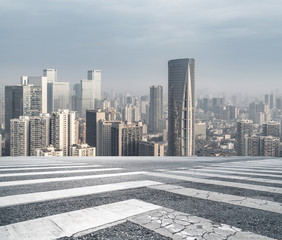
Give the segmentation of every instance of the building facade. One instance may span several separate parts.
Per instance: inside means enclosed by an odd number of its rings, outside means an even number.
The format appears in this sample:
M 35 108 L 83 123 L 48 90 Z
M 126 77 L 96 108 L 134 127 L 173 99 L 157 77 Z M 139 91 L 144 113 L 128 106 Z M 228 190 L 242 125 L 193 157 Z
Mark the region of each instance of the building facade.
M 101 108 L 101 71 L 99 70 L 92 70 L 87 72 L 87 80 L 81 80 L 80 83 L 80 97 L 79 101 L 80 105 L 80 117 L 85 118 L 86 114 L 86 110 L 90 109 Z
M 164 87 L 155 85 L 150 87 L 150 99 L 149 122 L 149 128 L 151 132 L 156 133 L 160 131 L 160 121 L 163 120 L 163 88 Z
M 112 156 L 138 156 L 139 152 L 139 143 L 142 139 L 142 124 L 143 123 L 140 122 L 136 123 L 114 123 L 112 124 L 111 135 L 111 146 Z
M 253 133 L 253 121 L 251 120 L 241 120 L 237 122 L 237 155 L 240 156 L 248 156 L 248 139 Z
M 35 117 L 31 117 L 30 120 L 30 136 L 29 140 L 30 156 L 35 156 L 35 149 L 39 149 L 37 148 L 43 149 L 47 147 L 50 143 L 50 115 L 48 114 L 42 114 L 41 116 Z
M 29 156 L 29 117 L 27 116 L 20 116 L 19 118 L 13 119 L 10 120 L 10 156 Z
M 168 63 L 168 155 L 173 156 L 191 156 L 195 155 L 195 60 L 191 58 L 189 59 L 182 59 L 170 60 Z
M 97 143 L 98 145 L 97 138 L 98 131 L 97 128 L 97 124 L 99 120 L 105 120 L 105 112 L 99 109 L 95 110 L 87 110 L 86 113 L 86 142 L 89 146 L 98 148 Z

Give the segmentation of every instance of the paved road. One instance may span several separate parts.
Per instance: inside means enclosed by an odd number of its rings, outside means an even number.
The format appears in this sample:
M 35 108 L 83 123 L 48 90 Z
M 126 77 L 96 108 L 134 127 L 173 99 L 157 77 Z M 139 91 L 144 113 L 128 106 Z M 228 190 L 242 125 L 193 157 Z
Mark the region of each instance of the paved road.
M 106 158 L 16 158 L 2 157 L 0 161 L 0 239 L 105 239 L 191 239 L 195 240 L 226 239 L 230 240 L 241 239 L 282 239 L 282 159 L 252 158 L 170 158 L 131 157 L 123 158 L 114 157 Z

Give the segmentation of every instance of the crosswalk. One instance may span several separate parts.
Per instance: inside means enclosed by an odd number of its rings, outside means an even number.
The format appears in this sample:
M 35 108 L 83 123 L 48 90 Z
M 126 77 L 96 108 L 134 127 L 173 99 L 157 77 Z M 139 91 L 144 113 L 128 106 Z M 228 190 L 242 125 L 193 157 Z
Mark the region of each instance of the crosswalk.
M 148 159 L 141 160 L 114 158 L 109 159 L 69 158 L 1 158 L 0 163 L 0 239 L 57 239 L 62 238 L 77 239 L 108 239 L 105 235 L 101 236 L 101 229 L 109 229 L 114 226 L 125 226 L 128 222 L 136 224 L 149 233 L 156 234 L 150 239 L 162 239 L 166 237 L 170 239 L 190 239 L 197 240 L 226 239 L 230 240 L 241 239 L 282 239 L 282 160 L 278 158 L 274 159 L 264 159 L 260 158 L 244 159 L 237 158 L 218 161 L 209 159 L 203 165 L 203 161 L 195 165 L 195 159 L 189 163 L 189 159 L 178 158 L 174 167 L 175 158 L 157 158 L 153 165 Z M 91 234 L 91 238 L 86 238 L 87 234 Z

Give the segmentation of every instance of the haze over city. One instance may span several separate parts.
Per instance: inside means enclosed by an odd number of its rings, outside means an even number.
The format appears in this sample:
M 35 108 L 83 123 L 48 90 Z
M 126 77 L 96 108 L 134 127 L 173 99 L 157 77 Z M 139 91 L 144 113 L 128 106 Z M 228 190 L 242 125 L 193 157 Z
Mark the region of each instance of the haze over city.
M 196 67 L 197 89 L 207 88 L 211 91 L 262 93 L 281 88 L 282 72 L 281 63 L 282 11 L 282 2 L 278 0 L 261 1 L 249 0 L 244 1 L 222 0 L 209 1 L 205 0 L 146 1 L 104 1 L 76 0 L 68 1 L 62 0 L 38 1 L 33 0 L 23 1 L 0 0 L 1 51 L 0 64 L 0 78 L 2 83 L 7 84 L 19 83 L 21 75 L 41 75 L 44 68 L 56 68 L 58 72 L 58 80 L 74 83 L 86 78 L 86 71 L 90 69 L 102 69 L 103 76 L 102 87 L 103 91 L 126 91 L 136 94 L 144 94 L 151 84 L 167 85 L 167 63 L 169 59 L 192 57 L 197 60 Z

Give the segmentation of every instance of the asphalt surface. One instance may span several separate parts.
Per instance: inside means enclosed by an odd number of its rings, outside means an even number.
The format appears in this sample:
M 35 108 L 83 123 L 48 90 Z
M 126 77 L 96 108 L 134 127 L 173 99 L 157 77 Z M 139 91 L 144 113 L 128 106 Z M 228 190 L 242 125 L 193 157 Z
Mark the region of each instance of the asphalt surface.
M 25 226 L 31 221 L 41 221 L 53 216 L 66 214 L 91 208 L 96 209 L 101 206 L 106 208 L 112 204 L 133 200 L 166 209 L 172 212 L 199 218 L 196 223 L 190 222 L 186 224 L 184 220 L 182 225 L 173 218 L 168 225 L 163 225 L 163 220 L 152 217 L 150 221 L 146 223 L 135 221 L 135 217 L 141 214 L 133 214 L 118 221 L 110 219 L 107 224 L 96 223 L 91 226 L 86 217 L 87 227 L 83 227 L 84 221 L 75 219 L 70 221 L 81 226 L 81 232 L 70 229 L 66 230 L 64 225 L 58 227 L 59 231 L 57 239 L 183 239 L 229 239 L 282 239 L 282 182 L 282 163 L 281 158 L 237 157 L 223 158 L 179 158 L 167 157 L 161 158 L 139 157 L 118 157 L 74 158 L 70 157 L 48 158 L 19 158 L 1 157 L 0 165 L 0 239 L 37 239 L 35 234 L 42 234 L 42 239 L 49 239 L 44 232 L 45 228 L 29 231 Z M 184 188 L 183 195 L 164 190 L 158 190 L 148 186 L 119 189 L 115 190 L 115 184 L 147 181 L 153 185 L 171 185 Z M 196 192 L 200 190 L 222 194 L 220 198 L 216 200 L 206 197 L 200 197 L 196 194 L 192 196 L 185 195 L 188 189 Z M 94 194 L 82 193 L 75 195 L 65 195 L 69 191 L 93 186 L 102 187 Z M 48 200 L 42 199 L 36 200 L 35 194 L 47 193 L 54 197 Z M 98 172 L 74 172 L 78 170 L 89 170 L 91 169 L 106 169 Z M 99 216 L 98 222 L 111 217 L 111 213 Z M 184 177 L 191 177 L 197 181 L 181 180 L 172 176 Z M 210 169 L 215 170 L 216 177 L 205 174 Z M 269 210 L 262 210 L 261 205 L 270 206 L 276 206 Z M 242 203 L 232 199 L 232 196 L 242 197 Z M 17 204 L 16 199 L 25 199 L 25 203 Z M 150 210 L 144 210 L 143 215 L 149 217 Z M 262 190 L 254 190 L 255 186 L 264 186 Z M 165 177 L 157 174 L 168 174 L 173 177 Z M 241 184 L 243 187 L 234 187 L 234 183 Z M 213 227 L 207 225 L 206 221 L 211 221 Z M 10 226 L 17 233 L 9 232 Z M 248 177 L 248 179 L 236 179 L 236 177 Z M 112 190 L 107 190 L 108 185 L 113 186 Z M 196 169 L 200 174 L 190 172 Z M 220 172 L 221 168 L 225 168 L 226 172 Z M 196 230 L 190 227 L 198 225 Z M 36 180 L 29 184 L 28 180 Z M 212 180 L 219 181 L 215 185 Z M 53 235 L 55 229 L 50 229 Z M 88 179 L 79 179 L 86 176 Z M 6 198 L 11 199 L 7 202 Z M 244 205 L 245 200 L 248 204 Z

